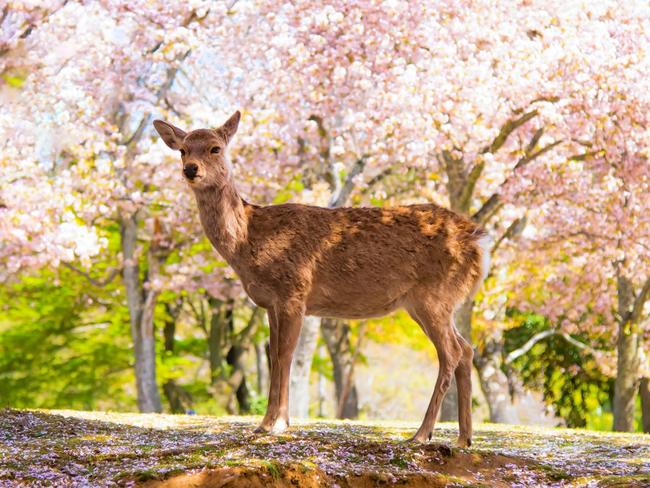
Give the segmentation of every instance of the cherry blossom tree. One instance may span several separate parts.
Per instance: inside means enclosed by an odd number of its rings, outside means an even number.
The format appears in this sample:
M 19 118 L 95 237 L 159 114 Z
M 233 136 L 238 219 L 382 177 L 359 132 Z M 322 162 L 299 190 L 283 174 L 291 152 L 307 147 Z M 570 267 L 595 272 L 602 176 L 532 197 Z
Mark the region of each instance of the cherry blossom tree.
M 149 122 L 155 112 L 184 127 L 215 126 L 231 108 L 243 108 L 243 122 L 231 157 L 243 194 L 260 204 L 292 199 L 325 205 L 406 203 L 426 200 L 446 204 L 487 226 L 495 237 L 494 271 L 477 303 L 480 314 L 494 323 L 509 296 L 503 276 L 521 256 L 511 244 L 523 231 L 526 217 L 535 223 L 523 235 L 548 239 L 542 228 L 561 229 L 560 212 L 542 218 L 535 212 L 557 192 L 600 188 L 604 199 L 615 199 L 636 185 L 647 160 L 647 124 L 642 112 L 648 85 L 640 74 L 647 65 L 648 11 L 646 2 L 527 1 L 523 0 L 419 2 L 397 1 L 332 2 L 251 0 L 230 4 L 194 1 L 183 5 L 114 1 L 85 4 L 65 1 L 34 9 L 15 2 L 2 11 L 3 33 L 0 42 L 3 99 L 8 101 L 0 117 L 2 193 L 0 258 L 10 275 L 28 267 L 67 263 L 101 283 L 90 267 L 110 251 L 105 226 L 116 225 L 120 235 L 120 267 L 130 311 L 142 410 L 159 410 L 152 333 L 156 297 L 161 289 L 195 289 L 216 281 L 203 271 L 210 255 L 191 251 L 191 244 L 200 235 L 190 198 L 183 187 L 175 166 L 149 136 Z M 455 321 L 462 334 L 478 343 L 475 361 L 494 421 L 512 421 L 509 378 L 504 372 L 500 327 L 472 328 L 473 301 L 460 308 Z M 626 251 L 618 269 L 632 280 L 633 296 L 641 296 L 642 278 L 632 274 L 639 251 L 622 238 Z M 585 164 L 596 180 L 559 177 L 570 165 Z M 312 349 L 317 328 L 313 323 L 303 344 Z M 612 206 L 612 215 L 628 215 L 632 206 Z M 642 189 L 631 191 L 634 206 L 643 196 Z M 174 264 L 164 260 L 170 253 L 180 257 Z
M 130 312 L 139 408 L 145 412 L 162 410 L 156 380 L 153 316 L 160 289 L 187 286 L 189 277 L 201 278 L 202 257 L 187 258 L 182 269 L 171 275 L 160 267 L 171 252 L 183 253 L 183 247 L 200 236 L 197 220 L 177 173 L 178 168 L 167 161 L 148 135 L 153 112 L 174 111 L 175 88 L 181 65 L 199 61 L 189 57 L 201 42 L 199 33 L 209 37 L 215 26 L 222 24 L 229 6 L 207 2 L 164 6 L 143 2 L 106 1 L 87 4 L 75 2 L 53 2 L 32 8 L 16 1 L 3 9 L 2 65 L 4 77 L 3 96 L 7 102 L 0 117 L 3 152 L 2 212 L 0 223 L 3 233 L 1 253 L 9 275 L 31 268 L 64 263 L 98 285 L 121 273 Z M 114 226 L 119 230 L 119 267 L 102 280 L 87 270 L 110 251 L 105 229 Z
M 584 102 L 588 87 L 610 92 L 615 83 L 604 84 L 602 70 L 616 78 L 626 62 L 616 64 L 619 52 L 635 45 L 630 40 L 647 38 L 647 6 L 642 2 L 628 2 L 623 8 L 615 2 L 592 3 L 547 1 L 542 4 L 514 1 L 466 3 L 349 2 L 256 2 L 255 14 L 239 20 L 237 33 L 225 30 L 217 42 L 228 55 L 222 80 L 232 97 L 249 101 L 247 107 L 257 126 L 246 142 L 251 160 L 267 162 L 271 176 L 301 171 L 307 191 L 325 182 L 332 202 L 340 201 L 397 203 L 423 199 L 448 202 L 453 209 L 468 214 L 494 231 L 497 246 L 520 235 L 529 201 L 507 199 L 519 185 L 557 161 L 583 158 L 592 151 L 582 138 L 589 118 L 602 108 Z M 476 361 L 494 421 L 516 421 L 509 408 L 510 384 L 502 366 L 502 344 L 498 327 L 479 339 Z M 468 303 L 457 313 L 456 324 L 465 336 L 471 336 L 472 303 Z M 502 307 L 492 298 L 481 302 L 481 308 Z
M 634 431 L 635 397 L 643 376 L 649 375 L 642 353 L 650 331 L 650 315 L 647 305 L 650 295 L 650 165 L 648 161 L 650 142 L 650 85 L 645 74 L 650 66 L 650 56 L 646 50 L 650 36 L 634 37 L 623 28 L 617 35 L 621 37 L 614 56 L 600 65 L 596 76 L 582 82 L 581 95 L 575 97 L 575 111 L 583 115 L 576 139 L 585 149 L 584 153 L 567 162 L 560 160 L 535 174 L 515 191 L 520 196 L 524 191 L 537 208 L 534 214 L 536 232 L 529 246 L 540 268 L 544 270 L 545 287 L 536 296 L 542 312 L 560 325 L 563 332 L 590 331 L 593 336 L 606 335 L 616 339 L 615 364 L 610 364 L 616 375 L 614 390 L 614 430 Z

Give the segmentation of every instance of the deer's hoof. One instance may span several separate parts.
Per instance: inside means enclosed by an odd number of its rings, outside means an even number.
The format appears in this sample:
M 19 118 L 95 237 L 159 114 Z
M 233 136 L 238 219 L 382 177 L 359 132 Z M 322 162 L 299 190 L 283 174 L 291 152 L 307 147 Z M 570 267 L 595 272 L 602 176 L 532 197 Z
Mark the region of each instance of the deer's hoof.
M 463 438 L 459 437 L 456 442 L 456 446 L 460 448 L 467 448 L 471 447 L 472 441 L 471 443 L 471 438 Z
M 431 441 L 432 433 L 426 434 L 425 434 L 417 432 L 414 436 L 406 440 L 407 443 L 416 444 L 420 444 L 427 443 L 430 439 Z
M 279 419 L 272 423 L 263 423 L 253 430 L 254 433 L 264 434 L 268 433 L 273 434 L 280 434 L 287 430 L 288 425 L 287 421 L 283 419 Z
M 270 432 L 273 434 L 280 434 L 286 431 L 288 427 L 288 422 L 284 419 L 278 419 L 271 428 Z

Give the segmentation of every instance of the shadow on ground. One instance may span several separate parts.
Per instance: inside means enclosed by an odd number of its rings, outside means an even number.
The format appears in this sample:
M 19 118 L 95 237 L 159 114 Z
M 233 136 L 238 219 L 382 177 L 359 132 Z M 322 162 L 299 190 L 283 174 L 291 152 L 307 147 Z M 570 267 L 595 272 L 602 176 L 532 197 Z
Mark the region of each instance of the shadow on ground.
M 319 487 L 323 486 L 362 487 L 398 485 L 403 487 L 448 486 L 650 486 L 650 436 L 555 429 L 539 429 L 488 424 L 477 426 L 473 449 L 459 449 L 448 447 L 458 433 L 452 424 L 441 424 L 430 444 L 414 445 L 403 442 L 415 430 L 412 424 L 390 422 L 327 422 L 309 421 L 296 424 L 287 434 L 275 437 L 253 433 L 257 417 L 213 417 L 59 411 L 55 412 L 2 410 L 0 414 L 0 485 L 107 486 L 187 487 Z

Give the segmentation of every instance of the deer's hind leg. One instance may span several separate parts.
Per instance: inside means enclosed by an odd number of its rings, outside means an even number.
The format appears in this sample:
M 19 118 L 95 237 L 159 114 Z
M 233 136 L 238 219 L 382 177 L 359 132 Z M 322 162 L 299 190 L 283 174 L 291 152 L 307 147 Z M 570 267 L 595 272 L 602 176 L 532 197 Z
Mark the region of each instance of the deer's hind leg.
M 453 307 L 437 302 L 432 296 L 426 296 L 414 303 L 410 303 L 406 308 L 409 314 L 420 326 L 435 346 L 439 360 L 439 371 L 434 390 L 423 421 L 412 440 L 418 442 L 424 442 L 430 439 L 441 404 L 451 381 L 452 377 L 463 357 L 463 348 L 457 337 L 457 333 L 453 323 Z M 464 373 L 461 380 L 466 385 Z
M 473 349 L 470 343 L 466 340 L 455 330 L 455 326 L 453 326 L 457 339 L 462 351 L 462 355 L 455 372 L 456 383 L 458 395 L 458 404 L 459 436 L 457 442 L 458 447 L 471 447 L 472 428 L 471 405 L 472 383 L 471 377 L 473 364 Z

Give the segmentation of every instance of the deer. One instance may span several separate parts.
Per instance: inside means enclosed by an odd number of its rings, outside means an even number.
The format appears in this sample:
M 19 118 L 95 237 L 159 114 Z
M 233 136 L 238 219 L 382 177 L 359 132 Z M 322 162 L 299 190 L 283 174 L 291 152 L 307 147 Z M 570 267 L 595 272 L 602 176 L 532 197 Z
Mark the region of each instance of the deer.
M 454 374 L 458 390 L 459 435 L 456 444 L 461 447 L 471 447 L 472 428 L 471 407 L 473 347 L 458 332 L 454 323 L 454 311 L 478 291 L 488 271 L 491 241 L 486 231 L 468 218 L 435 204 L 418 204 L 388 208 L 372 207 L 327 208 L 293 203 L 263 206 L 250 203 L 241 197 L 235 184 L 232 167 L 227 150 L 238 128 L 241 116 L 238 110 L 221 126 L 215 129 L 198 129 L 187 132 L 162 120 L 154 120 L 155 129 L 168 147 L 181 153 L 182 175 L 194 194 L 202 227 L 211 244 L 237 274 L 248 297 L 267 312 L 270 331 L 270 382 L 267 411 L 255 432 L 278 434 L 288 428 L 289 377 L 292 357 L 305 315 L 345 319 L 365 319 L 384 316 L 402 308 L 417 323 L 434 345 L 439 359 L 438 377 L 422 423 L 410 440 L 419 444 L 430 441 L 443 398 Z

